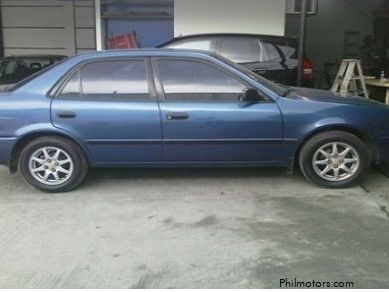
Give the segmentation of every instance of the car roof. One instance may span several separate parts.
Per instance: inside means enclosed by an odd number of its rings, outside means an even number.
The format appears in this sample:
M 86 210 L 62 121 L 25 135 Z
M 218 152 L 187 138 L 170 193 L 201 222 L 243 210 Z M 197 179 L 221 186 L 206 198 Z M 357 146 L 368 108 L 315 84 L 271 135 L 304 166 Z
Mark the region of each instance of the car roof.
M 152 57 L 181 58 L 191 58 L 204 61 L 209 61 L 230 68 L 230 70 L 236 70 L 237 74 L 245 77 L 248 83 L 252 83 L 256 82 L 235 68 L 235 69 L 224 60 L 220 59 L 217 54 L 210 52 L 186 49 L 158 49 L 152 48 L 150 49 L 134 49 L 116 50 L 94 51 L 85 52 L 71 56 L 46 69 L 43 69 L 36 77 L 13 89 L 27 92 L 32 91 L 36 93 L 46 94 L 67 72 L 83 64 L 96 61 L 117 60 L 131 58 L 136 59 Z M 268 89 L 264 88 L 265 91 L 273 95 L 275 94 Z
M 282 40 L 290 42 L 296 42 L 296 39 L 294 38 L 282 36 L 272 35 L 259 34 L 239 33 L 209 33 L 205 34 L 198 34 L 179 36 L 172 39 L 156 47 L 162 47 L 173 42 L 182 40 L 200 38 L 204 38 L 211 37 L 215 38 L 220 37 L 243 37 L 256 38 L 260 38 L 266 40 L 282 41 Z
M 153 48 L 149 49 L 117 49 L 111 50 L 95 51 L 83 52 L 78 54 L 73 57 L 76 58 L 87 59 L 94 58 L 98 58 L 121 57 L 129 56 L 136 57 L 141 57 L 164 56 L 168 57 L 181 56 L 211 56 L 215 56 L 215 53 L 205 51 L 188 49 L 158 49 Z

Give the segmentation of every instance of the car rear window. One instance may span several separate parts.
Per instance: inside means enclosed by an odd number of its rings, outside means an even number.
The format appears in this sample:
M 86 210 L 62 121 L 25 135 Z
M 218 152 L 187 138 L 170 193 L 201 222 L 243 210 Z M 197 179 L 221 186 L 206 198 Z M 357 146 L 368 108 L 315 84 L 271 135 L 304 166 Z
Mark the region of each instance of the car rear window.
M 190 49 L 199 50 L 210 51 L 211 47 L 212 39 L 206 39 L 201 39 L 183 40 L 174 42 L 165 46 L 165 48 L 180 49 Z
M 296 41 L 292 39 L 287 39 L 283 40 L 276 40 L 271 42 L 278 47 L 286 58 L 297 59 L 298 53 L 298 45 Z
M 286 86 L 281 84 L 275 83 L 255 73 L 243 66 L 233 62 L 230 60 L 220 55 L 213 56 L 219 59 L 230 66 L 243 73 L 252 79 L 258 82 L 266 87 L 278 95 L 282 95 L 287 91 L 289 87 Z
M 220 42 L 219 54 L 237 63 L 252 63 L 261 61 L 261 48 L 260 44 L 259 39 L 254 38 L 234 37 L 222 37 Z
M 283 58 L 282 57 L 280 53 L 280 47 L 270 42 L 261 42 L 263 47 L 264 53 L 263 52 L 264 57 L 263 57 L 262 61 L 279 60 Z

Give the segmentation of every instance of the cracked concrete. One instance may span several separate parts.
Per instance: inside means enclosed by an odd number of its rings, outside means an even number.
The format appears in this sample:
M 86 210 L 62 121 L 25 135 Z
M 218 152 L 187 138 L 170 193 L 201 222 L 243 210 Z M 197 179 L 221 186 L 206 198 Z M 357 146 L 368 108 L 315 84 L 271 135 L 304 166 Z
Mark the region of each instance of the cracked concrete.
M 215 169 L 95 170 L 89 175 L 85 184 L 74 192 L 63 194 L 47 194 L 36 191 L 25 184 L 18 175 L 10 176 L 5 168 L 0 168 L 0 288 L 279 288 L 280 278 L 296 278 L 300 281 L 354 281 L 354 288 L 388 288 L 389 232 L 389 178 L 374 169 L 357 187 L 344 190 L 321 189 L 306 182 L 300 175 L 289 176 L 281 169 Z

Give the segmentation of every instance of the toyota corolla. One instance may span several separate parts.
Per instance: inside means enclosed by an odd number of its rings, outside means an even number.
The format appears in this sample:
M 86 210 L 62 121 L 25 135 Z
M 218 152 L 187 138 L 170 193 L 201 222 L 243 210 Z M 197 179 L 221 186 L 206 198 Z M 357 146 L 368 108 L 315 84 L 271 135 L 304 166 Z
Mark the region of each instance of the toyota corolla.
M 327 91 L 287 87 L 273 83 L 219 56 L 203 52 L 171 50 L 135 50 L 87 53 L 68 58 L 29 77 L 0 94 L 0 163 L 8 166 L 12 173 L 19 170 L 28 183 L 43 191 L 52 192 L 68 191 L 78 186 L 84 179 L 89 168 L 102 167 L 267 166 L 281 166 L 291 170 L 297 165 L 308 180 L 322 186 L 337 188 L 349 187 L 357 182 L 372 163 L 381 163 L 389 161 L 389 108 L 383 104 L 356 97 L 341 98 Z

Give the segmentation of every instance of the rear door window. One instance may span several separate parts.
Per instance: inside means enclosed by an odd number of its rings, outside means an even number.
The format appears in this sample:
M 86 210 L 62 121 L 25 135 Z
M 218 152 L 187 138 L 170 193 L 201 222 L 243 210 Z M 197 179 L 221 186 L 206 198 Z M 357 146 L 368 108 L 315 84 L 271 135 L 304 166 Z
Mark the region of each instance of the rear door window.
M 90 63 L 81 68 L 80 72 L 82 93 L 84 97 L 100 95 L 116 96 L 118 97 L 122 96 L 141 95 L 147 95 L 149 91 L 148 86 L 146 68 L 144 61 L 102 61 L 100 62 Z
M 148 79 L 145 60 L 115 60 L 113 61 L 99 61 L 87 64 L 82 67 L 76 72 L 73 75 L 61 91 L 60 97 L 64 98 L 68 97 L 99 98 L 117 98 L 140 99 L 150 98 L 149 92 Z

